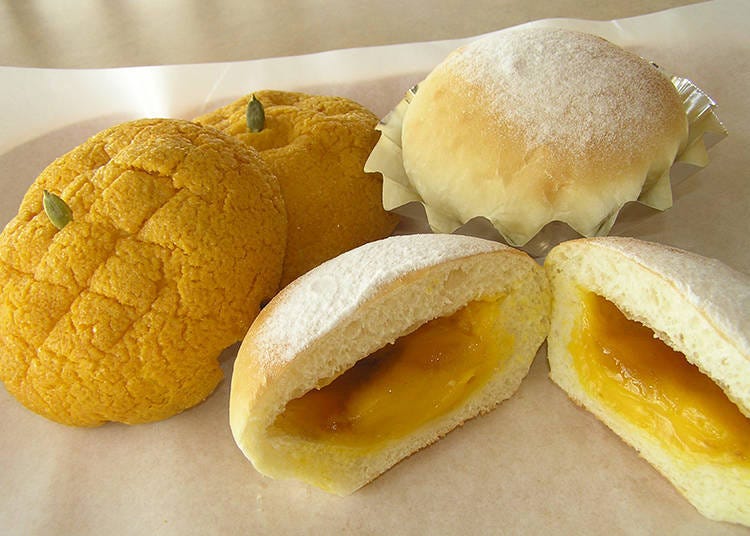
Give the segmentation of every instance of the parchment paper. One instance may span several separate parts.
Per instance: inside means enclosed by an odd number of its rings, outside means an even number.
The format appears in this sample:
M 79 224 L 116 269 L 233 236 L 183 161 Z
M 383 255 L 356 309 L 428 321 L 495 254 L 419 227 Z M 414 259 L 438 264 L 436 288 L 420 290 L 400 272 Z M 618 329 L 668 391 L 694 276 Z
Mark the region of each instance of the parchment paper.
M 0 386 L 0 534 L 715 534 L 748 534 L 747 528 L 705 520 L 650 466 L 593 417 L 576 407 L 549 381 L 543 348 L 518 393 L 490 414 L 473 420 L 434 445 L 410 457 L 350 498 L 337 498 L 293 481 L 273 481 L 258 474 L 233 443 L 228 424 L 228 380 L 204 404 L 163 422 L 131 427 L 112 423 L 96 429 L 75 429 L 53 423 L 26 410 Z M 0 115 L 0 218 L 2 225 L 12 218 L 27 187 L 51 160 L 103 128 L 124 120 L 147 116 L 192 117 L 253 90 L 269 88 L 337 94 L 354 98 L 382 115 L 451 50 L 466 40 L 459 40 L 328 52 L 309 56 L 236 63 L 83 71 L 0 68 Z M 663 242 L 717 258 L 750 273 L 749 219 L 750 209 L 750 39 L 745 27 L 750 18 L 750 3 L 740 0 L 722 0 L 610 23 L 560 20 L 542 22 L 597 33 L 694 81 L 719 103 L 719 112 L 730 136 L 711 150 L 711 163 L 675 187 L 675 207 L 662 213 L 644 208 L 637 216 L 618 223 L 613 232 Z M 236 347 L 222 354 L 223 368 L 228 379 Z

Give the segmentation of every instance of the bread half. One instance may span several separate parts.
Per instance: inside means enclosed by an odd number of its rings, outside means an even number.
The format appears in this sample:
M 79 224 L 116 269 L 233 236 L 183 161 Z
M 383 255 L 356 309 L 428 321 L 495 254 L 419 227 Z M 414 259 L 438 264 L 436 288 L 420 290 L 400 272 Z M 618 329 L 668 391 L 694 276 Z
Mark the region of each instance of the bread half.
M 549 292 L 544 270 L 526 254 L 500 244 L 471 237 L 451 235 L 414 235 L 392 237 L 357 248 L 323 264 L 290 284 L 265 307 L 243 341 L 234 366 L 230 402 L 230 425 L 237 443 L 259 472 L 275 478 L 296 478 L 336 494 L 346 495 L 368 483 L 400 460 L 431 443 L 470 418 L 490 410 L 517 390 L 548 330 Z
M 626 238 L 596 238 L 567 242 L 555 247 L 544 262 L 554 297 L 548 348 L 551 378 L 576 402 L 593 413 L 670 480 L 701 513 L 710 519 L 750 524 L 750 278 L 717 261 L 665 246 Z

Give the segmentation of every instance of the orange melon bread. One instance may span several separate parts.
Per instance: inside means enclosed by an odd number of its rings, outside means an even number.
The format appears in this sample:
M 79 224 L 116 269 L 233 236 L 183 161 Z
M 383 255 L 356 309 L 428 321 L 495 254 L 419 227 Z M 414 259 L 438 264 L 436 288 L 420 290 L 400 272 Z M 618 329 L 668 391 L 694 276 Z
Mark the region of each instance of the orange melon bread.
M 544 263 L 553 291 L 553 307 L 548 349 L 551 378 L 576 402 L 593 413 L 654 466 L 707 518 L 750 525 L 750 286 L 750 278 L 714 260 L 661 245 L 625 238 L 601 238 L 567 242 L 554 248 Z
M 133 424 L 165 419 L 203 401 L 223 378 L 218 358 L 221 351 L 243 337 L 262 303 L 277 291 L 285 249 L 286 215 L 277 180 L 255 151 L 221 132 L 182 120 L 148 119 L 121 124 L 101 132 L 50 164 L 28 189 L 17 214 L 0 234 L 0 378 L 10 393 L 31 410 L 59 423 L 93 427 L 109 420 Z M 58 211 L 43 206 L 50 194 L 56 194 Z
M 500 244 L 472 237 L 448 235 L 411 235 L 392 237 L 362 246 L 332 259 L 299 278 L 277 295 L 259 315 L 240 346 L 233 373 L 230 401 L 230 425 L 237 443 L 259 472 L 275 478 L 295 478 L 337 494 L 349 494 L 377 477 L 395 463 L 440 438 L 463 422 L 489 410 L 516 392 L 548 330 L 549 292 L 543 269 L 524 253 Z
M 326 260 L 355 247 L 390 235 L 398 223 L 398 217 L 382 208 L 382 176 L 378 173 L 364 173 L 364 162 L 380 136 L 374 128 L 378 122 L 378 117 L 358 103 L 342 97 L 310 95 L 306 93 L 262 90 L 194 119 L 198 123 L 214 127 L 257 149 L 279 180 L 288 213 L 289 224 L 287 249 L 281 282 L 282 286 Z M 257 132 L 249 130 L 246 115 L 248 103 L 254 97 L 264 108 L 264 121 Z

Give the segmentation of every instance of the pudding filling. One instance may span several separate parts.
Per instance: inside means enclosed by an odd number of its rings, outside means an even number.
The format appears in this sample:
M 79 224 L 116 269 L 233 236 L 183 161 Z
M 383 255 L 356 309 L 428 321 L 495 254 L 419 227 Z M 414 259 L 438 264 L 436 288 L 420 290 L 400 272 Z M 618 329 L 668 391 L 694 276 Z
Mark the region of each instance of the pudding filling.
M 584 292 L 582 296 L 582 313 L 576 322 L 569 347 L 574 366 L 582 385 L 589 395 L 657 440 L 666 448 L 685 459 L 718 463 L 750 465 L 750 421 L 712 380 L 687 360 L 683 354 L 671 348 L 655 336 L 654 332 L 640 323 L 628 319 L 613 303 L 592 292 Z
M 371 447 L 385 441 L 402 438 L 458 407 L 485 384 L 500 369 L 512 354 L 513 336 L 503 330 L 499 321 L 501 298 L 488 301 L 474 301 L 450 316 L 435 319 L 357 362 L 354 366 L 320 389 L 315 389 L 289 402 L 272 427 L 272 432 L 300 437 L 305 440 L 354 447 Z

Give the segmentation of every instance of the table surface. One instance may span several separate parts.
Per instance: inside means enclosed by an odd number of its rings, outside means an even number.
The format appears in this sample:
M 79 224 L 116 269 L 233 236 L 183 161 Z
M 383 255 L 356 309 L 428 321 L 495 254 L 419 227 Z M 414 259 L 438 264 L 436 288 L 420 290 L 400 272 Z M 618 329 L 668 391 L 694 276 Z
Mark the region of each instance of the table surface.
M 93 68 L 233 61 L 302 54 L 327 50 L 407 42 L 439 40 L 472 36 L 537 19 L 558 17 L 603 20 L 623 18 L 662 10 L 696 2 L 688 0 L 630 0 L 626 1 L 566 0 L 531 1 L 527 0 L 437 0 L 425 2 L 329 0 L 324 2 L 305 0 L 235 0 L 216 2 L 200 0 L 113 0 L 104 2 L 96 0 L 49 0 L 19 1 L 7 0 L 0 3 L 0 65 L 54 68 Z

